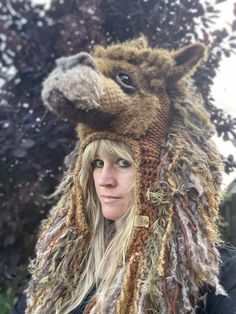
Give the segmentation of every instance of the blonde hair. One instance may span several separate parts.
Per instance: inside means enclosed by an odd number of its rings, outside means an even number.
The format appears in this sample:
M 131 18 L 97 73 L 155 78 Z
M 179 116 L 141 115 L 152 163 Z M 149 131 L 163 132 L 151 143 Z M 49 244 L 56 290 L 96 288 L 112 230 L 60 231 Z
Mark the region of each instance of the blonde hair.
M 108 296 L 113 292 L 112 283 L 114 278 L 117 274 L 125 265 L 125 254 L 131 235 L 135 219 L 135 209 L 134 203 L 124 215 L 114 223 L 105 219 L 102 214 L 100 204 L 94 186 L 92 173 L 93 169 L 93 161 L 98 149 L 115 159 L 118 158 L 126 159 L 130 164 L 134 166 L 134 162 L 130 148 L 125 144 L 121 142 L 108 140 L 96 140 L 88 145 L 83 152 L 82 163 L 82 167 L 79 176 L 79 181 L 83 191 L 85 200 L 85 211 L 92 234 L 90 244 L 81 266 L 82 268 L 81 274 L 71 302 L 63 305 L 63 313 L 68 313 L 82 303 L 85 297 L 96 284 L 97 290 L 94 297 L 96 301 L 96 313 L 102 313 L 104 308 L 107 307 L 106 301 Z M 101 274 L 104 270 L 108 262 L 109 267 L 106 267 L 106 275 L 101 279 Z M 118 225 L 122 225 L 122 228 L 117 228 Z

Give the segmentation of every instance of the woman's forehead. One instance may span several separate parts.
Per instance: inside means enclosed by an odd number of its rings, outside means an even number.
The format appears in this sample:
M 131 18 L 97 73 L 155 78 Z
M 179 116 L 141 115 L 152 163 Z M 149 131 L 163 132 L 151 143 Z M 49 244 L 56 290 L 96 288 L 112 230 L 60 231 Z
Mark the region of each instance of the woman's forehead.
M 111 150 L 106 147 L 103 146 L 102 148 L 101 146 L 97 148 L 95 155 L 95 157 L 111 158 L 113 159 L 118 157 L 122 157 L 121 154 L 120 154 L 114 150 Z
M 112 158 L 126 158 L 130 159 L 132 155 L 128 148 L 127 149 L 124 147 L 120 147 L 119 145 L 115 145 L 112 143 L 108 143 L 100 142 L 95 153 L 95 156 L 102 156 Z

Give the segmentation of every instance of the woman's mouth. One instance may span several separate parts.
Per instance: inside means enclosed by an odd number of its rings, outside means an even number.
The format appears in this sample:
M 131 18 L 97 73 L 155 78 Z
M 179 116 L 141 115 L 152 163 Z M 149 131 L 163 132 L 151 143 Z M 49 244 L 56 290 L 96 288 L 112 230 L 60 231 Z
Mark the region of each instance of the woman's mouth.
M 101 195 L 101 198 L 104 203 L 110 204 L 115 202 L 120 199 L 121 199 L 121 197 L 117 197 L 108 195 Z

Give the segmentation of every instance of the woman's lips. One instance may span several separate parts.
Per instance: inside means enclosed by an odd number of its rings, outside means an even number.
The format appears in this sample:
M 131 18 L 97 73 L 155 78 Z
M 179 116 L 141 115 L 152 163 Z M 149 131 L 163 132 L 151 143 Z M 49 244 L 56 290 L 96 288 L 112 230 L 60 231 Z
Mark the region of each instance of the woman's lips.
M 103 202 L 109 204 L 114 203 L 118 200 L 122 198 L 120 197 L 118 197 L 106 195 L 101 195 L 101 198 Z

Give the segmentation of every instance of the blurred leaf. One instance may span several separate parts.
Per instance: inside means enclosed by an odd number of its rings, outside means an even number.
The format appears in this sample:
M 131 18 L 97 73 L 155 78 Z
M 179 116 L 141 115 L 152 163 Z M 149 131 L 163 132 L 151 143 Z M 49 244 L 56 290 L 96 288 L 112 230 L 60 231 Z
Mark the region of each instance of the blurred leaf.
M 21 145 L 22 148 L 27 148 L 25 149 L 33 147 L 35 145 L 35 141 L 31 139 L 23 139 Z
M 7 235 L 4 239 L 4 244 L 3 242 L 4 247 L 6 247 L 13 244 L 15 241 L 15 236 L 12 234 Z
M 232 27 L 232 31 L 236 31 L 236 20 L 234 20 L 232 24 L 232 25 L 231 29 Z
M 230 47 L 235 48 L 236 48 L 236 43 L 230 43 Z
M 13 156 L 16 157 L 21 158 L 25 157 L 27 153 L 25 149 L 22 147 L 18 147 L 14 149 L 13 152 Z

